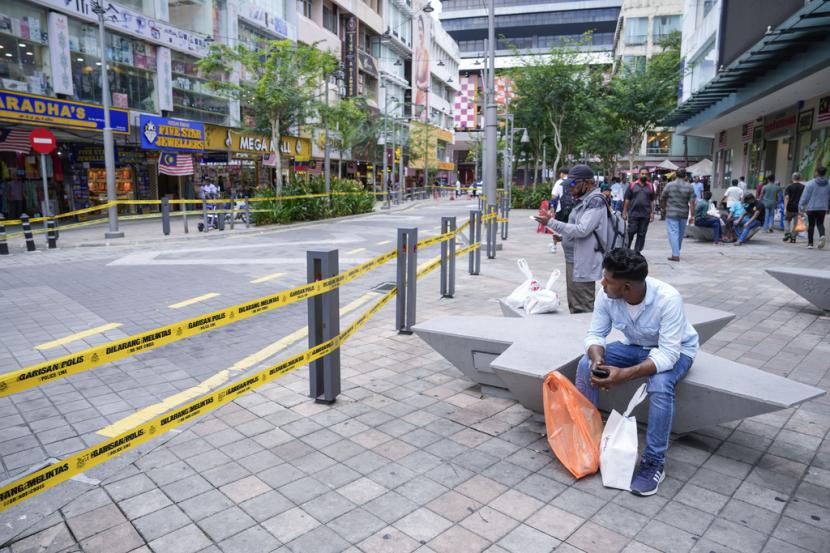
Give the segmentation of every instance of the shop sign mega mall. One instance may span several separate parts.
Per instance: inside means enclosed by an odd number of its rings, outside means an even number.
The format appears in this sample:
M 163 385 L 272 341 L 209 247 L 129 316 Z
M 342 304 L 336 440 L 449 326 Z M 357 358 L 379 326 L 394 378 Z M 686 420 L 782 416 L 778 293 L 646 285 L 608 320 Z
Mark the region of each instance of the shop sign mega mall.
M 141 144 L 143 148 L 168 151 L 203 151 L 205 141 L 205 131 L 203 123 L 142 114 L 140 118 L 140 124 Z
M 104 130 L 104 114 L 103 107 L 99 105 L 64 100 L 22 93 L 0 90 L 0 119 L 24 123 L 58 127 L 96 131 Z M 115 133 L 129 133 L 129 111 L 111 108 L 111 127 Z

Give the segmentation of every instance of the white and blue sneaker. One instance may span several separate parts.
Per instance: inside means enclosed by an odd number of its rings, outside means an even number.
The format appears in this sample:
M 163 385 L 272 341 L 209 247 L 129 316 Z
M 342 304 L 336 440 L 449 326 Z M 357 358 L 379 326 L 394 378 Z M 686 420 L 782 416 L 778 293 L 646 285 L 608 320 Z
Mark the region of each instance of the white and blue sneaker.
M 639 468 L 631 482 L 631 493 L 640 496 L 650 496 L 657 492 L 659 484 L 665 479 L 664 464 L 647 458 L 643 458 Z

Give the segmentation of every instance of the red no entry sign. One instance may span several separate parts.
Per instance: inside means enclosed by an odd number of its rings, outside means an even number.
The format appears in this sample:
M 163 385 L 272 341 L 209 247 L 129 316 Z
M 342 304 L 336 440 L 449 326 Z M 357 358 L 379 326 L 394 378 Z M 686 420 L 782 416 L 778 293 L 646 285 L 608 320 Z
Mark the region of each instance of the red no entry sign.
M 39 128 L 32 131 L 29 136 L 29 141 L 32 148 L 37 152 L 43 154 L 49 154 L 56 148 L 57 144 L 55 135 L 50 130 L 43 128 Z

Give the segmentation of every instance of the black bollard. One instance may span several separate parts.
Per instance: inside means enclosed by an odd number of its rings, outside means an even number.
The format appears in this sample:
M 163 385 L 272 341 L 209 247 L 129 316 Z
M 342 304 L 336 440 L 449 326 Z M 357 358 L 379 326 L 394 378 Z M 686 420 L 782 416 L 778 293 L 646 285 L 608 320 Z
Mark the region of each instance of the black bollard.
M 26 243 L 26 247 L 28 252 L 36 251 L 36 246 L 33 237 L 29 220 L 29 215 L 23 213 L 20 218 L 22 224 L 24 236 Z
M 4 218 L 2 214 L 0 214 L 0 255 L 9 255 L 8 245 L 6 239 L 5 223 Z
M 47 221 L 47 241 L 48 249 L 55 249 L 56 247 L 57 236 L 56 229 L 56 225 L 55 220 L 51 219 Z

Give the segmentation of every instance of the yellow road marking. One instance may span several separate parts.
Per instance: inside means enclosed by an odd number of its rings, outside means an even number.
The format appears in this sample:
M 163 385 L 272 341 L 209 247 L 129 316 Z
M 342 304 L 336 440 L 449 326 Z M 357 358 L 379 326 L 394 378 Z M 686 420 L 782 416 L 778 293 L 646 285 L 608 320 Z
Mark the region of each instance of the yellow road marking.
M 366 248 L 357 248 L 344 253 L 346 253 L 346 255 L 350 255 L 362 252 L 366 250 Z
M 287 273 L 281 272 L 277 272 L 271 274 L 260 277 L 250 281 L 252 283 L 260 283 L 264 282 L 284 276 Z
M 58 339 L 35 346 L 35 349 L 40 350 L 50 349 L 75 341 L 97 334 L 105 332 L 122 326 L 122 323 L 110 323 L 83 331 Z
M 181 308 L 203 301 L 216 297 L 220 295 L 219 293 L 210 293 L 199 296 L 180 302 L 169 305 L 168 307 L 172 309 L 177 309 Z
M 392 242 L 391 240 L 384 240 L 376 243 L 376 245 L 381 246 L 388 244 Z
M 308 327 L 304 326 L 260 350 L 238 361 L 228 369 L 224 369 L 195 386 L 168 397 L 160 402 L 144 408 L 101 429 L 96 433 L 108 437 L 114 437 L 128 429 L 146 422 L 178 405 L 207 393 L 229 381 L 234 374 L 248 369 L 266 360 L 308 336 Z M 341 316 L 357 309 L 378 295 L 376 292 L 368 292 L 348 304 L 341 309 Z

